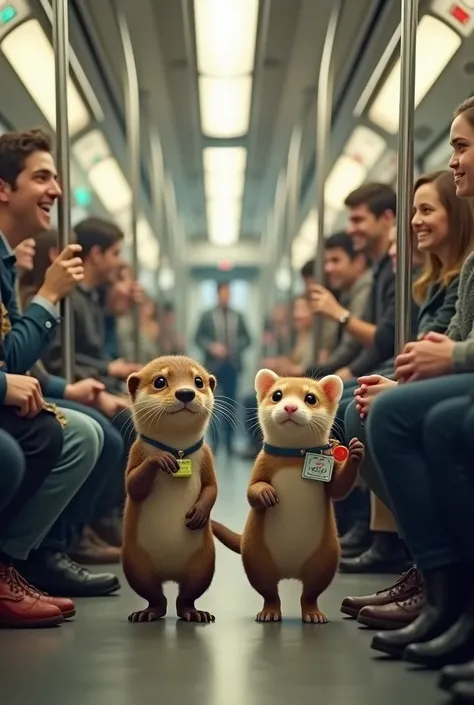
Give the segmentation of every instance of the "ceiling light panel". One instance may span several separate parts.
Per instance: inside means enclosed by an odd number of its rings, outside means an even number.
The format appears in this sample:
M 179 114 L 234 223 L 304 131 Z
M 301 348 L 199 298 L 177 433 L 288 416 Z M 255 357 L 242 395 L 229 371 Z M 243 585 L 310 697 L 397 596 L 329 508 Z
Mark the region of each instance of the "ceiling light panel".
M 209 172 L 223 174 L 240 172 L 244 172 L 246 168 L 247 158 L 247 150 L 243 147 L 208 147 L 203 150 L 203 166 L 205 172 Z
M 259 0 L 194 0 L 197 53 L 197 67 L 200 74 L 216 77 L 231 77 L 240 76 L 251 73 L 254 67 L 259 5 Z
M 424 15 L 419 23 L 417 33 L 416 59 L 415 96 L 415 109 L 419 105 L 442 73 L 461 45 L 462 39 L 457 33 L 442 21 L 430 15 Z M 400 92 L 400 58 L 396 63 L 382 87 L 369 111 L 369 117 L 372 121 L 388 132 L 394 134 L 398 133 Z
M 19 25 L 5 37 L 1 43 L 0 48 L 11 65 L 52 128 L 56 130 L 56 113 L 55 62 L 53 48 L 39 22 L 34 18 Z M 89 112 L 73 82 L 68 75 L 68 107 L 69 131 L 72 137 L 86 127 L 90 120 Z
M 250 119 L 252 79 L 249 75 L 243 77 L 224 79 L 220 78 L 200 77 L 199 82 L 199 89 L 202 132 L 209 137 L 224 139 L 242 137 L 248 132 Z
M 106 209 L 113 214 L 122 211 L 126 208 L 131 206 L 132 194 L 130 187 L 118 163 L 113 157 L 109 157 L 93 166 L 89 172 L 88 177 L 92 185 Z
M 344 149 L 345 154 L 361 164 L 369 171 L 377 162 L 383 153 L 386 147 L 386 141 L 380 135 L 369 128 L 364 126 L 357 126 L 354 130 Z
M 222 199 L 214 201 L 207 201 L 207 216 L 209 239 L 212 244 L 219 246 L 228 246 L 236 243 L 239 238 L 240 224 L 242 205 L 241 201 L 234 199 Z

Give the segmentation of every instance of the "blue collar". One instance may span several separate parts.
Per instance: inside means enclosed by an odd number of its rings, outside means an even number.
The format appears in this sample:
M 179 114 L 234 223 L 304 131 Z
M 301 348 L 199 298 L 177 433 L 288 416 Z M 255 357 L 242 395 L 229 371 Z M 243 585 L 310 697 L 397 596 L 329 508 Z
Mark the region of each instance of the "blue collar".
M 280 447 L 270 445 L 264 442 L 263 445 L 263 451 L 270 455 L 279 457 L 296 458 L 304 457 L 307 453 L 314 454 L 324 454 L 324 452 L 333 448 L 331 443 L 321 446 L 311 448 L 301 449 L 282 448 Z
M 13 263 L 16 261 L 16 256 L 13 249 L 4 234 L 0 231 L 0 258 L 6 262 Z
M 166 445 L 161 443 L 142 434 L 139 434 L 139 439 L 165 452 L 171 453 L 176 459 L 181 459 L 192 454 L 197 451 L 202 447 L 204 443 L 204 439 L 200 439 L 196 444 L 188 448 L 183 450 L 179 450 Z

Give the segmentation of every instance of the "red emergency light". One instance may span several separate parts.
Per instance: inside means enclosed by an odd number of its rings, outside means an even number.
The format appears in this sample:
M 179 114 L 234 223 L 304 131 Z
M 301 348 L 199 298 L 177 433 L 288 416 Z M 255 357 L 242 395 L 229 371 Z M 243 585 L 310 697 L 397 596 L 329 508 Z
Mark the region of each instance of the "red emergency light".
M 470 16 L 468 12 L 464 9 L 458 5 L 453 5 L 451 8 L 450 13 L 454 19 L 455 19 L 459 22 L 464 25 L 470 20 Z
M 230 261 L 226 260 L 222 260 L 219 264 L 218 267 L 220 271 L 228 271 L 232 269 L 232 264 Z

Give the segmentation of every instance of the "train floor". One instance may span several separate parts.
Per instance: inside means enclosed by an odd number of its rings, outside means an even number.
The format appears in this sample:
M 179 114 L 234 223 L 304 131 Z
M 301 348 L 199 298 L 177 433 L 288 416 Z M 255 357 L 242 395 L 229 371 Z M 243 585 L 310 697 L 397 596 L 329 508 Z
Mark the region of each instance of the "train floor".
M 197 606 L 215 613 L 216 623 L 208 625 L 195 625 L 177 621 L 174 612 L 175 587 L 168 586 L 169 614 L 163 621 L 147 624 L 131 624 L 126 620 L 129 613 L 142 607 L 143 603 L 125 584 L 116 596 L 77 601 L 78 613 L 73 621 L 50 630 L 0 631 L 0 664 L 1 702 L 10 705 L 133 705 L 277 705 L 308 705 L 312 703 L 399 705 L 403 702 L 431 705 L 447 701 L 436 686 L 436 674 L 417 671 L 405 665 L 377 657 L 370 649 L 371 632 L 365 630 L 339 612 L 341 600 L 348 594 L 366 594 L 385 586 L 392 576 L 339 576 L 323 597 L 320 605 L 331 621 L 325 625 L 304 625 L 299 618 L 299 588 L 297 583 L 283 583 L 281 591 L 284 621 L 280 624 L 257 624 L 254 618 L 262 603 L 247 583 L 238 556 L 218 544 L 216 576 L 213 585 Z M 220 495 L 213 516 L 236 529 L 242 528 L 246 513 L 245 492 L 249 469 L 246 463 L 223 461 L 219 462 Z

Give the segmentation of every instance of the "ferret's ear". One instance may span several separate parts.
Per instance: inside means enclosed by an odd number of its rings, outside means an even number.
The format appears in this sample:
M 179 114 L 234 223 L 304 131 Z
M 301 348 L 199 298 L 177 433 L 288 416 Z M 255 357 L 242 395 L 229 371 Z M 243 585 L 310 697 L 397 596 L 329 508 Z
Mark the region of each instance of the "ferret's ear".
M 258 397 L 262 397 L 266 394 L 276 381 L 279 377 L 276 373 L 268 369 L 261 369 L 257 374 L 255 378 L 255 390 L 257 393 Z
M 135 399 L 136 393 L 140 383 L 141 379 L 138 373 L 131 373 L 127 380 L 127 385 L 128 391 L 133 402 Z
M 326 395 L 330 401 L 334 403 L 338 403 L 341 398 L 344 388 L 342 379 L 336 375 L 329 375 L 317 381 L 322 387 Z
M 217 380 L 215 376 L 211 375 L 209 377 L 209 385 L 212 392 L 214 392 L 217 385 Z

